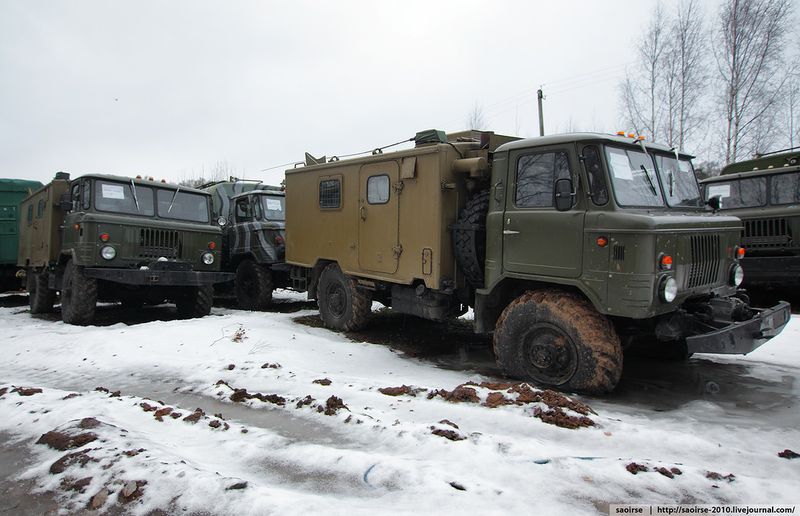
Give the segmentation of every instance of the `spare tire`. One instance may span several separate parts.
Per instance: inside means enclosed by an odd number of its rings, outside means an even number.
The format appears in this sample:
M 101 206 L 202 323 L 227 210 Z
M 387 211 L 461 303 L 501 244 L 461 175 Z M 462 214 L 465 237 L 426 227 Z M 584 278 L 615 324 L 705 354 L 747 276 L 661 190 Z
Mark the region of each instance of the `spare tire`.
M 486 252 L 486 218 L 489 206 L 489 189 L 480 191 L 470 198 L 461 212 L 457 223 L 453 227 L 454 252 L 457 262 L 469 285 L 476 289 L 484 286 L 484 268 Z

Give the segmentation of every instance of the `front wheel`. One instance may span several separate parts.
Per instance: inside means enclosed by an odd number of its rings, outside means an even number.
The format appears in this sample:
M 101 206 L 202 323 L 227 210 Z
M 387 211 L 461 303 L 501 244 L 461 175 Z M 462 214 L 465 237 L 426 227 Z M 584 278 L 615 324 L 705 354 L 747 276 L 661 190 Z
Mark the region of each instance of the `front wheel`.
M 539 290 L 525 293 L 508 305 L 499 318 L 494 336 L 494 350 L 499 365 L 507 375 L 566 390 L 593 393 L 605 393 L 615 389 L 622 372 L 623 355 L 618 335 L 608 319 L 597 312 L 587 300 L 575 294 L 553 290 Z
M 271 304 L 273 288 L 272 276 L 270 271 L 253 261 L 248 259 L 241 262 L 236 270 L 235 285 L 235 293 L 239 307 L 246 310 L 262 310 L 266 308 Z
M 94 318 L 97 300 L 97 280 L 85 276 L 82 267 L 77 266 L 71 259 L 66 263 L 61 293 L 61 309 L 62 319 L 64 323 L 84 326 L 90 324 Z
M 185 287 L 175 300 L 177 310 L 179 317 L 184 319 L 202 317 L 210 313 L 213 301 L 213 287 L 209 285 L 195 287 Z
M 357 282 L 344 274 L 336 263 L 331 263 L 321 273 L 317 292 L 318 302 L 321 318 L 327 327 L 341 331 L 356 331 L 366 326 L 371 310 L 372 299 L 371 292 L 357 288 Z

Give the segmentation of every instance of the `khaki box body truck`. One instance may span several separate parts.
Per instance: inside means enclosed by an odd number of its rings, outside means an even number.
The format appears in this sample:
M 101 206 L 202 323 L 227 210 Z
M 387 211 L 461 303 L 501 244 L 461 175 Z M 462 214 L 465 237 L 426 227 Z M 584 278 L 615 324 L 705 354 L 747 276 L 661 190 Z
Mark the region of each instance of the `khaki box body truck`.
M 738 287 L 742 280 L 739 218 L 715 215 L 703 205 L 689 156 L 631 137 L 581 133 L 519 139 L 478 131 L 447 135 L 437 130 L 417 134 L 413 149 L 348 160 L 332 160 L 286 171 L 286 258 L 295 288 L 318 300 L 322 321 L 331 328 L 350 332 L 366 324 L 373 299 L 399 311 L 434 320 L 456 317 L 473 308 L 475 331 L 492 334 L 496 360 L 507 375 L 565 389 L 598 392 L 612 391 L 621 376 L 624 348 L 645 341 L 687 356 L 695 352 L 745 354 L 780 332 L 791 316 L 786 302 L 764 310 L 752 308 Z

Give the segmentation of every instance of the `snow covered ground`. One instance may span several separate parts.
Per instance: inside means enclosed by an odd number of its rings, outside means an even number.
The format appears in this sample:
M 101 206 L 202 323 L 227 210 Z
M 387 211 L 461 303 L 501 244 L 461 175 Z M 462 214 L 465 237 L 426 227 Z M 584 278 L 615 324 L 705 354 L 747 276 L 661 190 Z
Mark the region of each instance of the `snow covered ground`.
M 24 492 L 0 499 L 0 512 L 32 512 L 29 492 L 42 494 L 67 514 L 93 505 L 104 511 L 269 514 L 304 513 L 345 514 L 496 514 L 520 511 L 547 514 L 593 514 L 606 512 L 609 503 L 760 503 L 793 504 L 800 502 L 800 459 L 788 460 L 777 455 L 786 448 L 800 451 L 800 382 L 800 319 L 795 315 L 784 333 L 747 357 L 696 356 L 686 364 L 630 361 L 617 391 L 606 398 L 562 397 L 520 385 L 500 385 L 484 338 L 470 335 L 463 326 L 436 326 L 433 346 L 418 345 L 420 321 L 379 315 L 377 329 L 349 337 L 315 326 L 316 310 L 295 293 L 278 292 L 276 310 L 262 314 L 215 307 L 210 317 L 176 321 L 170 307 L 153 307 L 131 314 L 114 305 L 101 308 L 99 326 L 75 327 L 61 324 L 58 314 L 31 317 L 24 296 L 0 296 L 0 465 L 1 487 L 25 486 Z M 404 394 L 380 389 L 404 386 Z

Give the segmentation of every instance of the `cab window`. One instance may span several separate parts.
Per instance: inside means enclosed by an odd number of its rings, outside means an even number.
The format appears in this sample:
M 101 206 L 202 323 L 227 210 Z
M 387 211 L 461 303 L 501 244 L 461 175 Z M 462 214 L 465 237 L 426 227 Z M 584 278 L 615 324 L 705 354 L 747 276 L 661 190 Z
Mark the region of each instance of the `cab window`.
M 389 176 L 384 174 L 369 177 L 367 181 L 367 200 L 369 204 L 384 204 L 389 201 L 390 191 L 390 185 Z
M 554 207 L 554 184 L 557 179 L 571 179 L 569 162 L 566 152 L 558 151 L 526 155 L 519 158 L 517 165 L 515 200 L 515 205 L 522 208 L 535 207 Z
M 596 145 L 584 147 L 583 151 L 584 161 L 588 177 L 590 197 L 595 205 L 601 206 L 607 204 L 609 199 L 608 191 L 603 172 L 600 156 L 600 151 Z
M 235 218 L 237 222 L 241 222 L 248 221 L 252 220 L 253 216 L 251 205 L 248 198 L 244 197 L 246 198 L 241 198 L 236 201 L 235 210 Z

